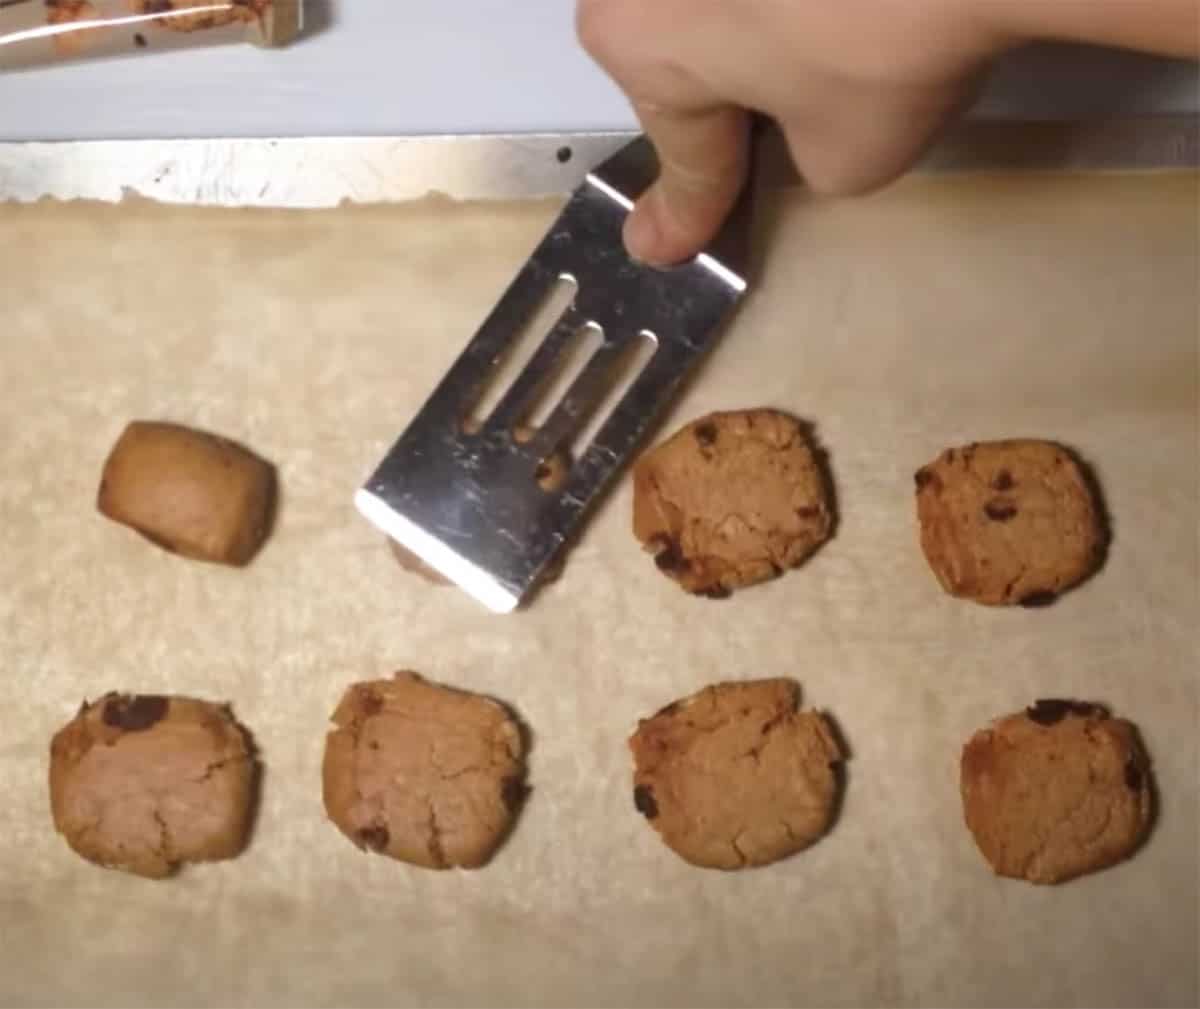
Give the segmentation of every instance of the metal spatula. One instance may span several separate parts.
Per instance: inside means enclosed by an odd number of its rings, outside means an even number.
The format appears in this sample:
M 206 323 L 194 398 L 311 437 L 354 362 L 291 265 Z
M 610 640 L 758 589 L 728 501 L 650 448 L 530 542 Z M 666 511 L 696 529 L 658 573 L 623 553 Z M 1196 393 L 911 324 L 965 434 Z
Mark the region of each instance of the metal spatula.
M 658 170 L 650 144 L 641 137 L 589 173 L 465 350 L 354 500 L 362 515 L 493 611 L 509 612 L 519 605 L 651 426 L 657 415 L 717 336 L 724 319 L 743 294 L 750 219 L 747 194 L 713 246 L 690 262 L 665 270 L 644 266 L 626 255 L 621 227 L 635 200 Z M 494 370 L 549 291 L 564 279 L 574 282 L 575 296 L 487 417 L 469 420 Z M 614 382 L 614 368 L 633 342 L 651 340 L 654 351 L 587 444 L 580 447 L 561 483 L 549 491 L 537 479 L 545 461 L 578 435 Z M 584 327 L 603 332 L 603 341 L 539 426 L 528 428 L 530 406 L 545 389 L 570 339 Z

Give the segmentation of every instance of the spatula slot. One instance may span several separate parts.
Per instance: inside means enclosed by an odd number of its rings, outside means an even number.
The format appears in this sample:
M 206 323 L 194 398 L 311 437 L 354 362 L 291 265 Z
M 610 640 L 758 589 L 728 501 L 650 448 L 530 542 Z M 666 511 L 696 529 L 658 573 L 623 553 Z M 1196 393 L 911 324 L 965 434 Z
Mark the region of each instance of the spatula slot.
M 547 290 L 540 301 L 492 361 L 490 373 L 484 382 L 473 404 L 461 419 L 462 431 L 469 434 L 479 430 L 517 378 L 527 367 L 547 335 L 560 321 L 572 305 L 578 288 L 575 278 L 570 273 L 562 273 Z
M 602 380 L 596 382 L 596 389 L 590 404 L 585 405 L 573 425 L 574 431 L 563 435 L 563 439 L 574 433 L 568 449 L 570 458 L 576 459 L 581 456 L 633 383 L 649 364 L 659 347 L 657 336 L 648 329 L 642 329 L 632 338 L 612 349 L 611 358 L 602 362 L 604 372 Z M 565 398 L 568 403 L 575 393 L 572 389 Z M 589 391 L 580 389 L 581 395 Z
M 563 347 L 525 409 L 523 423 L 530 428 L 537 429 L 541 427 L 591 361 L 604 342 L 604 334 L 602 328 L 594 322 L 587 322 L 574 332 Z

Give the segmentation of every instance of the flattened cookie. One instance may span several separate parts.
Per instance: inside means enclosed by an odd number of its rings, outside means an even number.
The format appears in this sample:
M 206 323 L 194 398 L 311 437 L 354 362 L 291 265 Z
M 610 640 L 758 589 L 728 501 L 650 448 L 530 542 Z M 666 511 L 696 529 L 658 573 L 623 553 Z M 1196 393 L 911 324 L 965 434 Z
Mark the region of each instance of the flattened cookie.
M 975 444 L 949 449 L 914 474 L 922 551 L 946 593 L 990 605 L 1045 605 L 1095 571 L 1101 562 L 1106 541 L 1103 517 L 1085 474 L 1068 450 L 1048 441 L 1010 440 Z
M 1149 761 L 1130 722 L 1112 717 L 1098 705 L 1062 700 L 1040 700 L 1024 711 L 1004 717 L 977 733 L 966 743 L 961 756 L 961 790 L 965 820 L 980 850 L 997 874 L 1050 885 L 1101 869 L 1127 858 L 1143 840 L 1151 819 L 1152 798 Z
M 128 425 L 106 459 L 97 498 L 97 508 L 104 516 L 129 527 L 165 549 L 193 559 L 237 566 L 245 565 L 254 557 L 269 532 L 276 500 L 275 468 L 246 448 L 219 436 L 171 423 L 134 421 Z
M 323 766 L 323 793 L 326 812 L 335 825 L 358 847 L 426 868 L 476 868 L 485 864 L 508 832 L 525 794 L 524 750 L 519 727 L 502 705 L 481 696 L 433 684 L 410 672 L 399 672 L 392 679 L 357 683 L 347 690 L 333 714 L 334 730 L 327 735 Z
M 731 870 L 771 863 L 808 847 L 829 829 L 840 785 L 834 768 L 844 757 L 825 717 L 819 712 L 798 710 L 798 687 L 787 679 L 714 684 L 642 721 L 629 741 L 635 764 L 633 802 L 670 847 L 687 862 L 700 867 Z
M 721 597 L 735 589 L 773 578 L 787 569 L 797 567 L 831 535 L 832 520 L 827 481 L 800 423 L 782 412 L 762 409 L 711 414 L 687 425 L 640 459 L 634 469 L 633 527 L 635 536 L 655 557 L 657 567 L 691 593 Z
M 152 878 L 168 877 L 179 864 L 230 858 L 241 852 L 247 838 L 258 766 L 246 732 L 237 724 L 227 706 L 189 698 L 110 693 L 94 703 L 85 703 L 74 719 L 56 733 L 52 741 L 49 780 L 52 815 L 57 830 L 76 853 L 97 864 Z

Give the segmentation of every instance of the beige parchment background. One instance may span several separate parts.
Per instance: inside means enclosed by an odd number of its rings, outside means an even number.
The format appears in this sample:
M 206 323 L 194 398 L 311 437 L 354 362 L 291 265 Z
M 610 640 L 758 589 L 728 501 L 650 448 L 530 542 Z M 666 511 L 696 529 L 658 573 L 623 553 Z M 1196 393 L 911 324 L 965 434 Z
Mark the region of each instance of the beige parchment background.
M 0 745 L 0 1003 L 7 1005 L 1195 1005 L 1197 994 L 1197 351 L 1198 203 L 1195 177 L 913 180 L 866 201 L 832 205 L 793 196 L 770 210 L 775 232 L 756 292 L 667 424 L 716 408 L 774 405 L 812 421 L 833 462 L 841 508 L 838 535 L 802 571 L 720 603 L 683 596 L 636 547 L 629 531 L 629 487 L 622 483 L 600 511 L 561 579 L 527 613 L 495 618 L 453 589 L 434 590 L 397 568 L 378 535 L 354 514 L 349 497 L 426 395 L 556 212 L 551 204 L 457 206 L 444 202 L 306 213 L 61 205 L 0 208 L 0 656 L 5 700 Z M 346 683 L 405 667 L 510 701 L 533 728 L 532 797 L 510 842 L 483 872 L 435 874 L 359 853 L 323 819 L 318 773 L 327 718 Z M 726 876 L 680 863 L 633 811 L 625 739 L 639 716 L 716 678 L 794 675 L 809 703 L 834 713 L 852 748 L 844 810 L 832 833 L 806 853 L 770 868 Z M 227 699 L 256 736 L 267 767 L 258 829 L 244 856 L 155 884 L 82 863 L 52 831 L 45 782 L 49 738 L 81 702 L 113 687 Z M 957 790 L 958 748 L 975 728 L 1042 695 L 1102 700 L 1141 725 L 1155 764 L 1162 811 L 1151 839 L 1130 863 L 1054 889 L 993 878 L 963 827 Z M 1047 611 L 989 610 L 943 597 L 917 549 L 910 474 L 947 444 L 1008 435 L 1052 436 L 1077 448 L 1098 470 L 1116 526 L 1109 563 L 1097 578 Z M 238 437 L 278 463 L 285 497 L 275 539 L 246 572 L 197 565 L 164 554 L 93 512 L 102 458 L 126 420 L 167 417 Z

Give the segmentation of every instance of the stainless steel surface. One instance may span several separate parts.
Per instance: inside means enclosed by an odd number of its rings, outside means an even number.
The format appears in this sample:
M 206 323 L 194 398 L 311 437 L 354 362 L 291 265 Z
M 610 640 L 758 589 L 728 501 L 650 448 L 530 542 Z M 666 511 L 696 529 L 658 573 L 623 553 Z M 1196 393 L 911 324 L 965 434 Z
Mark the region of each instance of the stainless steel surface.
M 407 201 L 436 192 L 458 199 L 515 199 L 567 194 L 583 181 L 586 171 L 632 138 L 624 133 L 408 137 L 0 143 L 0 200 L 89 199 L 114 202 L 133 195 L 163 202 L 201 205 L 312 208 L 335 206 L 344 201 L 363 203 Z M 1194 115 L 1071 123 L 971 122 L 946 137 L 924 160 L 917 171 L 1130 171 L 1195 169 L 1200 163 L 1200 127 Z M 767 176 L 779 182 L 794 178 L 782 147 L 776 146 L 765 167 Z
M 620 231 L 634 199 L 655 174 L 646 141 L 637 140 L 588 175 L 504 295 L 418 415 L 356 497 L 357 506 L 368 519 L 495 612 L 509 612 L 527 597 L 548 564 L 573 534 L 592 503 L 636 447 L 658 413 L 717 336 L 720 325 L 745 290 L 744 261 L 705 254 L 670 270 L 651 269 L 627 257 Z M 489 378 L 547 294 L 563 278 L 575 284 L 574 298 L 486 418 L 464 429 Z M 654 342 L 654 352 L 570 467 L 561 489 L 545 490 L 536 482 L 538 466 L 583 428 L 614 380 L 616 365 L 647 333 Z M 540 426 L 527 441 L 513 438 L 572 337 L 586 327 L 598 327 L 604 340 Z M 748 228 L 745 200 L 728 230 Z

